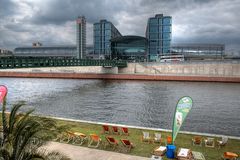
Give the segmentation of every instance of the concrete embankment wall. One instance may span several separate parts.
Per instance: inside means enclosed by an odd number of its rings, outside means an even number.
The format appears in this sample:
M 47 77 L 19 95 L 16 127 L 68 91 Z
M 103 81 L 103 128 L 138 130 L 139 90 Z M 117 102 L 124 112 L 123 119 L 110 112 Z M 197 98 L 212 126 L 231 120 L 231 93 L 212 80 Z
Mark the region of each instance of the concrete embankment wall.
M 33 68 L 11 69 L 4 69 L 0 70 L 0 77 L 17 77 L 40 78 L 64 78 L 87 79 L 108 79 L 131 80 L 153 80 L 157 81 L 161 80 L 174 81 L 197 81 L 220 82 L 235 82 L 240 83 L 240 63 L 235 64 L 229 63 L 216 63 L 212 64 L 204 63 L 188 64 L 184 63 L 180 64 L 143 63 L 142 63 L 129 63 L 127 67 L 123 68 L 111 67 L 91 66 L 85 67 L 60 67 L 38 68 Z
M 77 66 L 75 67 L 52 67 L 34 68 L 25 68 L 7 69 L 0 69 L 0 72 L 3 73 L 8 73 L 6 72 L 13 73 L 13 72 L 20 73 L 82 73 L 101 74 L 117 74 L 118 72 L 118 68 L 116 67 L 109 68 L 105 68 L 100 66 L 86 66 L 88 67 L 82 66 Z
M 128 67 L 120 69 L 119 69 L 118 73 L 130 74 L 134 74 L 132 73 L 139 74 L 149 74 L 160 75 L 158 74 L 165 75 L 182 75 L 186 76 L 190 75 L 195 76 L 212 76 L 231 77 L 240 77 L 240 63 L 235 64 L 229 63 L 195 63 L 197 64 L 192 63 L 188 64 L 184 63 L 175 64 L 171 63 L 148 63 L 150 64 L 144 63 L 145 64 L 137 63 L 130 63 L 129 62 Z

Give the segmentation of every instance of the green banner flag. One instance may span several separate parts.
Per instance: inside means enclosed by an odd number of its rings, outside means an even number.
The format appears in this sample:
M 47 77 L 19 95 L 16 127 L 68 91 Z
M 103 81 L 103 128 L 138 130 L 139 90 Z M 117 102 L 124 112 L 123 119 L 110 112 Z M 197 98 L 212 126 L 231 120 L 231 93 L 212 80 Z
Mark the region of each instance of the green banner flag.
M 172 132 L 172 142 L 173 144 L 179 131 L 181 126 L 183 123 L 187 115 L 191 109 L 192 107 L 193 102 L 191 98 L 186 96 L 187 97 L 182 97 L 178 102 L 176 108 L 174 117 L 173 121 Z

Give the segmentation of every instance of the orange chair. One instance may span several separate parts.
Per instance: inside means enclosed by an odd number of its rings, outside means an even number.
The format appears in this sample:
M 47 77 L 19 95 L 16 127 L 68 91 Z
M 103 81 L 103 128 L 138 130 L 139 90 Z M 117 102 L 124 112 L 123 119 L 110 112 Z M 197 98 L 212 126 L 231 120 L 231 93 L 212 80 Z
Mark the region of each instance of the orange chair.
M 113 145 L 113 149 L 117 148 L 115 147 L 118 146 L 118 144 L 117 139 L 116 141 L 113 137 L 107 136 L 106 135 L 106 139 L 108 143 L 112 148 Z M 105 147 L 106 147 L 106 146 L 105 145 Z
M 120 134 L 117 126 L 112 126 L 113 135 L 114 134 Z
M 127 152 L 131 152 L 130 151 L 133 147 L 133 142 L 132 144 L 129 140 L 125 139 L 121 139 L 121 141 L 124 147 L 127 148 Z
M 129 133 L 128 128 L 124 127 L 122 127 L 122 134 L 125 135 L 129 135 Z
M 102 125 L 103 129 L 103 134 L 106 133 L 106 134 L 110 134 L 110 129 L 108 125 Z
M 92 147 L 96 148 L 100 145 L 101 139 L 98 135 L 94 134 L 90 134 L 88 147 Z M 92 145 L 95 143 L 97 145 Z
M 166 145 L 171 144 L 172 144 L 172 137 L 171 136 L 167 136 L 166 143 Z
M 224 152 L 223 157 L 224 160 L 237 160 L 238 155 L 236 153 L 228 152 Z
M 193 145 L 203 146 L 202 145 L 202 137 L 200 136 L 194 136 L 192 140 Z

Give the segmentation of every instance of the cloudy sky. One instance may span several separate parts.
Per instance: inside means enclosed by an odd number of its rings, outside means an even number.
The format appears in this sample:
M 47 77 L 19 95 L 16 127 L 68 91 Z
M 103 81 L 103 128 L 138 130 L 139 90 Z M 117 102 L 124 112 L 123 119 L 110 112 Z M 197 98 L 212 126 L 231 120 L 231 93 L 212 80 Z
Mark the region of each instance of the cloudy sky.
M 226 44 L 226 49 L 232 52 L 240 52 L 240 0 L 0 0 L 0 47 L 3 48 L 13 49 L 20 46 L 29 46 L 32 42 L 39 41 L 46 45 L 58 45 L 75 44 L 76 38 L 75 33 L 76 29 L 75 24 L 75 20 L 78 15 L 85 15 L 87 22 L 87 44 L 92 44 L 93 38 L 92 24 L 102 19 L 107 19 L 113 23 L 123 35 L 139 35 L 144 36 L 148 18 L 160 13 L 172 16 L 173 26 L 172 43 L 222 43 Z

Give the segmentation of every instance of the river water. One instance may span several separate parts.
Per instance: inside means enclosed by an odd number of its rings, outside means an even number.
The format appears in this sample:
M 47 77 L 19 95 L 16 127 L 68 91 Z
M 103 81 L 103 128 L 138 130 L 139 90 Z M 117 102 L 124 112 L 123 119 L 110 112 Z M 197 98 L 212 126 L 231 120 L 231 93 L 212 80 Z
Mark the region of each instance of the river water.
M 183 96 L 191 96 L 193 100 L 193 107 L 183 125 L 181 130 L 198 132 L 222 134 L 236 136 L 240 136 L 240 84 L 236 83 L 219 83 L 197 82 L 178 82 L 156 81 L 138 81 L 94 80 L 50 79 L 9 78 L 0 78 L 0 85 L 7 85 L 9 93 L 7 97 L 8 111 L 12 105 L 18 101 L 26 101 L 27 105 L 24 110 L 35 108 L 35 113 L 43 115 L 53 116 L 83 120 L 97 121 L 139 126 L 159 128 L 170 129 L 172 124 L 173 115 L 176 104 L 179 98 Z

